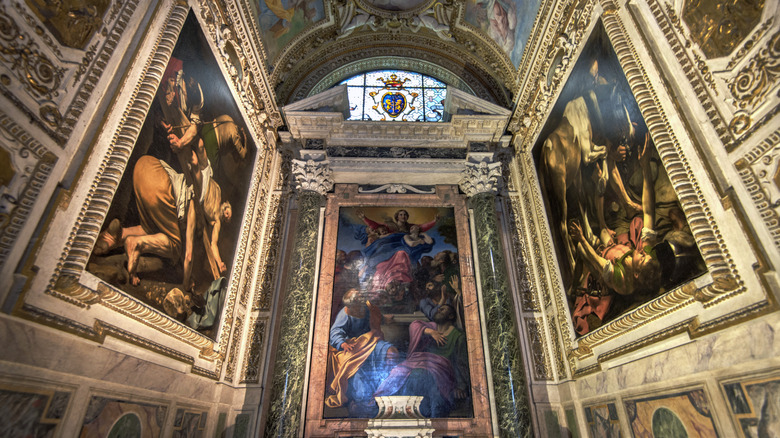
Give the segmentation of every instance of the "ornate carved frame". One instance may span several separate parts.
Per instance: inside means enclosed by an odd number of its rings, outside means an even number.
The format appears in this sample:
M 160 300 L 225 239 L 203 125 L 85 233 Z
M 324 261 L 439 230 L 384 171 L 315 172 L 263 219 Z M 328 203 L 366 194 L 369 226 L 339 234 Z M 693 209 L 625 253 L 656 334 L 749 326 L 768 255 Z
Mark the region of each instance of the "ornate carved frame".
M 566 378 L 565 361 L 575 377 L 600 370 L 604 362 L 682 333 L 696 337 L 765 313 L 777 306 L 765 290 L 766 286 L 749 288 L 747 284 L 758 285 L 751 273 L 741 273 L 723 235 L 727 221 L 721 212 L 730 205 L 716 206 L 711 204 L 713 196 L 711 176 L 694 170 L 702 168 L 697 158 L 689 158 L 691 151 L 673 128 L 670 119 L 676 120 L 676 115 L 666 113 L 658 92 L 624 26 L 614 4 L 606 0 L 600 12 L 591 1 L 581 11 L 567 11 L 568 6 L 562 5 L 556 15 L 571 21 L 561 24 L 568 30 L 534 69 L 539 85 L 524 111 L 518 111 L 510 124 L 522 140 L 515 143 L 516 156 L 510 164 L 513 179 L 510 183 L 511 216 L 516 218 L 512 239 L 516 259 L 527 260 L 527 265 L 521 266 L 531 287 L 520 296 L 525 311 L 545 315 L 552 344 L 548 349 L 548 357 L 539 357 L 539 375 L 545 380 L 553 379 L 552 368 L 561 380 Z M 709 272 L 621 316 L 577 340 L 574 332 L 557 262 L 550 255 L 555 255 L 531 149 L 584 43 L 596 24 L 599 11 L 600 17 L 686 215 Z M 562 356 L 558 342 L 558 331 L 563 351 Z
M 238 370 L 244 322 L 266 319 L 268 315 L 251 318 L 247 314 L 256 310 L 271 310 L 260 295 L 272 293 L 264 282 L 276 261 L 276 251 L 258 250 L 260 244 L 275 246 L 269 240 L 278 239 L 278 212 L 267 207 L 279 208 L 284 189 L 274 182 L 278 176 L 281 157 L 276 151 L 272 135 L 274 117 L 264 111 L 274 103 L 259 100 L 260 95 L 247 89 L 246 79 L 261 73 L 250 68 L 252 54 L 236 40 L 229 27 L 214 26 L 227 17 L 215 16 L 210 4 L 194 8 L 194 13 L 208 24 L 203 29 L 230 88 L 257 146 L 255 169 L 249 184 L 247 203 L 219 328 L 215 341 L 103 282 L 84 270 L 166 67 L 191 8 L 187 3 L 168 1 L 152 19 L 159 32 L 150 34 L 142 43 L 144 55 L 135 60 L 119 92 L 129 97 L 116 103 L 107 118 L 107 126 L 114 126 L 99 137 L 91 156 L 103 158 L 95 164 L 84 167 L 72 192 L 61 198 L 49 226 L 70 230 L 66 241 L 61 245 L 56 234 L 40 240 L 44 251 L 24 269 L 31 279 L 15 311 L 19 315 L 102 343 L 106 334 L 189 365 L 193 373 L 214 379 L 220 379 L 223 364 L 227 362 L 224 379 L 232 383 L 236 375 L 244 383 L 256 383 L 258 371 L 254 358 L 262 347 L 262 340 L 247 347 L 245 360 L 252 370 Z M 253 279 L 264 284 L 257 297 L 251 297 Z M 265 261 L 259 273 L 258 264 L 246 263 L 247 254 Z M 37 276 L 39 269 L 31 264 L 54 268 Z M 56 261 L 48 262 L 59 252 Z
M 467 208 L 464 196 L 459 194 L 456 186 L 436 186 L 435 194 L 381 194 L 359 193 L 356 184 L 336 185 L 334 193 L 329 194 L 325 211 L 324 240 L 322 246 L 322 255 L 312 342 L 311 366 L 308 379 L 308 395 L 306 405 L 305 436 L 338 436 L 363 434 L 368 420 L 322 419 L 326 380 L 326 370 L 334 272 L 334 259 L 340 207 L 366 206 L 411 207 L 453 207 L 455 215 L 462 286 L 463 290 L 467 339 L 472 387 L 474 418 L 432 419 L 432 425 L 438 431 L 456 435 L 491 436 L 491 422 L 485 359 L 482 341 L 483 328 L 480 320 L 478 303 L 469 229 Z

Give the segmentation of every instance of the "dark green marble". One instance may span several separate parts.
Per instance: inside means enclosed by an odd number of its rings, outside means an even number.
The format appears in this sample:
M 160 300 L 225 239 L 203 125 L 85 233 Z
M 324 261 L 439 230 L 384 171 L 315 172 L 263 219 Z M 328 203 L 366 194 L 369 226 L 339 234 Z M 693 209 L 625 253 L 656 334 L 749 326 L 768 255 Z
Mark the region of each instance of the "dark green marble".
M 533 434 L 528 392 L 517 331 L 514 320 L 514 307 L 508 280 L 506 265 L 501 243 L 495 209 L 495 194 L 483 193 L 470 198 L 469 205 L 474 213 L 477 247 L 476 259 L 479 265 L 486 327 L 498 421 L 498 432 L 501 437 L 531 437 Z
M 314 287 L 320 204 L 323 196 L 313 191 L 302 191 L 298 196 L 298 218 L 295 230 L 293 251 L 291 255 L 282 311 L 280 332 L 272 381 L 271 403 L 265 429 L 264 437 L 297 437 L 301 418 L 306 357 Z

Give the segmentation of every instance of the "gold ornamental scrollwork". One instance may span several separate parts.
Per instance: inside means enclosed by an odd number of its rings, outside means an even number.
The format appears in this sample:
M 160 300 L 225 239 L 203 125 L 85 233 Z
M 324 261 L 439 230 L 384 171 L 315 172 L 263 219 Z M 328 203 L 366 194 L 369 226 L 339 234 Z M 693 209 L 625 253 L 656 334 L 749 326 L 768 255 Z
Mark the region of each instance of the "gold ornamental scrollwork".
M 64 69 L 58 67 L 45 55 L 40 51 L 36 42 L 27 34 L 21 31 L 19 27 L 7 13 L 5 6 L 0 6 L 0 61 L 6 63 L 8 68 L 13 71 L 24 88 L 36 98 L 42 97 L 50 99 L 58 95 L 58 91 L 64 75 Z
M 737 101 L 737 105 L 741 109 L 751 108 L 760 103 L 775 86 L 780 76 L 780 32 L 776 32 L 772 37 L 767 46 L 760 50 L 758 54 L 749 60 L 747 64 L 729 84 L 729 89 Z

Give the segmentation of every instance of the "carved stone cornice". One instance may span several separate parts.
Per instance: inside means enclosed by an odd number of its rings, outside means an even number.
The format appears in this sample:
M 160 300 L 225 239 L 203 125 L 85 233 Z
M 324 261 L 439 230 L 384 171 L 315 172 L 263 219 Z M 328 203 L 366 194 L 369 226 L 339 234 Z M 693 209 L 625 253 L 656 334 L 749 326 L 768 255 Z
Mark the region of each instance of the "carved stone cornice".
M 460 188 L 469 197 L 484 193 L 489 193 L 493 194 L 497 193 L 501 179 L 502 174 L 501 169 L 501 163 L 493 160 L 493 153 L 471 153 L 463 171 L 463 177 L 459 184 Z
M 294 182 L 293 188 L 298 191 L 312 191 L 324 196 L 329 191 L 333 188 L 334 182 L 328 160 L 323 153 L 305 153 L 302 160 L 292 159 L 292 174 Z

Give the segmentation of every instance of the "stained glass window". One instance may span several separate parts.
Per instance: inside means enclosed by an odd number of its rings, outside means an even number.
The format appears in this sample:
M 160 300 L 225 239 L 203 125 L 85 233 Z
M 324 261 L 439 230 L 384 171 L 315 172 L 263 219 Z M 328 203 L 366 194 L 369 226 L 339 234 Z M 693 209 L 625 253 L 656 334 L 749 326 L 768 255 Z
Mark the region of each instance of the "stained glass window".
M 446 97 L 446 84 L 433 78 L 417 73 L 398 70 L 381 70 L 361 74 L 345 80 L 340 83 L 347 85 L 350 109 L 350 120 L 375 121 L 411 121 L 434 122 L 442 121 L 444 106 L 443 102 Z

